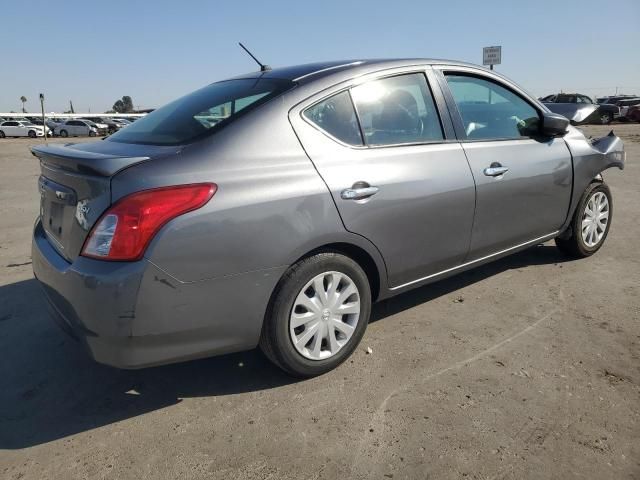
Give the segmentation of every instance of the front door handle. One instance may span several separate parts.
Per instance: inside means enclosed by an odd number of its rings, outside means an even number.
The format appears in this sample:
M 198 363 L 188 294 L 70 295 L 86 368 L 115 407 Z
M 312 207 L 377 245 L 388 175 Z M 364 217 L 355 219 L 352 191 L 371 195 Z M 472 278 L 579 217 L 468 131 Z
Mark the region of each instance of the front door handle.
M 509 168 L 507 167 L 502 166 L 501 164 L 497 162 L 493 162 L 490 166 L 490 167 L 484 169 L 483 171 L 484 175 L 488 176 L 495 177 L 502 175 L 507 172 L 508 172 Z
M 351 188 L 346 189 L 341 192 L 341 198 L 345 200 L 359 200 L 368 198 L 374 195 L 379 191 L 379 187 L 371 186 L 363 182 L 359 182 Z

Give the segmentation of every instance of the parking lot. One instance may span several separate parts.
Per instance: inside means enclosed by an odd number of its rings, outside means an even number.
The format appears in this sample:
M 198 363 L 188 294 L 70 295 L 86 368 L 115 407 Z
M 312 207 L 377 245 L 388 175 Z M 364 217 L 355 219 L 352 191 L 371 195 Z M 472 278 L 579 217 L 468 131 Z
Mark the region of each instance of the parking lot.
M 612 227 L 604 247 L 592 258 L 569 262 L 550 242 L 452 278 L 377 304 L 363 342 L 350 360 L 328 375 L 301 382 L 287 377 L 256 351 L 138 371 L 121 371 L 96 364 L 49 319 L 31 269 L 30 232 L 38 211 L 38 163 L 28 150 L 43 139 L 2 139 L 0 152 L 0 479 L 194 478 L 221 479 L 448 478 L 490 479 L 497 478 L 640 478 L 640 124 L 583 127 L 588 134 L 602 137 L 612 128 L 625 142 L 628 163 L 625 171 L 611 170 L 604 173 L 614 198 Z

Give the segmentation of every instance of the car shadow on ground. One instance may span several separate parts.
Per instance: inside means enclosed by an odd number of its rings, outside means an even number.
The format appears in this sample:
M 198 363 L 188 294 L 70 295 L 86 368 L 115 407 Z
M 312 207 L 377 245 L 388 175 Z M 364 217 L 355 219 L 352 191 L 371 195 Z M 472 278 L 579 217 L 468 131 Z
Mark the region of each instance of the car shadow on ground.
M 0 449 L 19 449 L 37 445 L 134 417 L 179 403 L 184 398 L 228 395 L 276 388 L 296 381 L 273 366 L 257 350 L 179 364 L 134 371 L 119 370 L 97 364 L 88 358 L 78 343 L 65 336 L 48 317 L 37 283 L 33 279 L 0 287 L 0 435 Z M 454 277 L 403 294 L 375 305 L 371 321 L 377 321 L 505 271 L 538 264 L 550 264 L 567 261 L 553 246 L 539 246 Z

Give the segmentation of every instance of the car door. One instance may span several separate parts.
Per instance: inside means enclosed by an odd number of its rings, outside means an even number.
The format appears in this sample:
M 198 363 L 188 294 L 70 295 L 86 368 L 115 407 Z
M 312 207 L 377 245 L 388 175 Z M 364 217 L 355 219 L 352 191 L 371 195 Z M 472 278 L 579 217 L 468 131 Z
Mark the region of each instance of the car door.
M 2 124 L 2 129 L 6 136 L 10 137 L 11 136 L 17 136 L 19 135 L 17 126 L 19 122 L 11 121 L 7 121 Z
M 384 258 L 391 288 L 396 289 L 425 280 L 429 277 L 460 264 L 468 251 L 474 206 L 474 183 L 463 149 L 455 138 L 448 114 L 440 116 L 435 104 L 445 107 L 439 89 L 435 89 L 436 101 L 427 78 L 430 70 L 423 68 L 417 71 L 387 72 L 362 78 L 350 84 L 337 86 L 314 96 L 291 110 L 290 119 L 307 153 L 330 190 L 346 229 L 363 236 L 376 246 Z
M 74 129 L 76 128 L 74 125 L 75 121 L 73 120 L 67 120 L 60 128 L 60 130 L 66 130 L 69 136 L 73 136 L 75 133 Z
M 545 238 L 557 232 L 567 217 L 572 187 L 572 160 L 567 146 L 563 138 L 550 138 L 539 135 L 540 111 L 534 101 L 516 87 L 496 76 L 471 69 L 448 69 L 444 67 L 439 75 L 452 113 L 457 131 L 475 179 L 476 187 L 476 207 L 468 261 L 473 261 L 515 246 Z
M 73 135 L 76 136 L 80 136 L 85 134 L 85 126 L 84 122 L 78 120 L 74 120 L 73 123 Z

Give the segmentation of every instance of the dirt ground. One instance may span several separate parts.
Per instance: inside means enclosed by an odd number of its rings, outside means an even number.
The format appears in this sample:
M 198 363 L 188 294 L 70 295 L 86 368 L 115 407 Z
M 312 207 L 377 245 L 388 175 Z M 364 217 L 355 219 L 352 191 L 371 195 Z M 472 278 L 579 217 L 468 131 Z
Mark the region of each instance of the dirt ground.
M 191 478 L 224 479 L 446 478 L 617 479 L 640 478 L 640 193 L 640 124 L 613 126 L 627 146 L 627 168 L 604 173 L 614 195 L 614 220 L 606 244 L 593 258 L 568 262 L 550 242 L 511 257 L 376 305 L 372 323 L 352 360 L 325 376 L 299 383 L 270 365 L 258 351 L 139 371 L 120 371 L 95 364 L 49 320 L 30 265 L 30 233 L 38 208 L 38 165 L 27 149 L 38 139 L 0 140 L 0 479 L 150 479 Z M 590 135 L 603 136 L 611 128 L 586 127 Z

